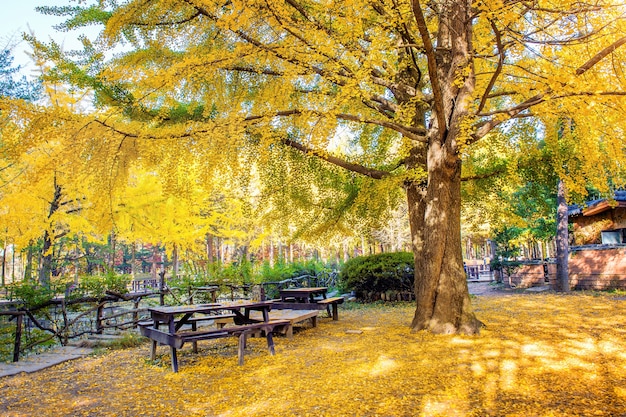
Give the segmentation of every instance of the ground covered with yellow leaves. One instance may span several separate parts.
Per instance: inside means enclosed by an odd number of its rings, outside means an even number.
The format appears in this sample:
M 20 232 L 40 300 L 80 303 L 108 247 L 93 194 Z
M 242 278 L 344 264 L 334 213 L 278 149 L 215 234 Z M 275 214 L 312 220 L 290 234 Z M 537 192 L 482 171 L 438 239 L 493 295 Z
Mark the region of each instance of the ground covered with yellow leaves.
M 267 353 L 264 339 L 250 339 L 244 367 L 237 366 L 236 338 L 199 342 L 200 353 L 195 355 L 187 345 L 180 352 L 180 373 L 171 373 L 168 348 L 159 346 L 157 363 L 149 362 L 149 345 L 107 353 L 70 362 L 30 375 L 23 374 L 0 379 L 0 415 L 5 416 L 229 416 L 626 416 L 626 301 L 614 295 L 582 295 L 526 294 L 494 297 L 474 297 L 474 305 L 479 317 L 487 326 L 479 336 L 436 336 L 426 333 L 409 333 L 408 328 L 414 307 L 410 305 L 341 309 L 339 322 L 321 318 L 318 327 L 298 331 L 292 339 L 276 337 L 276 357 Z

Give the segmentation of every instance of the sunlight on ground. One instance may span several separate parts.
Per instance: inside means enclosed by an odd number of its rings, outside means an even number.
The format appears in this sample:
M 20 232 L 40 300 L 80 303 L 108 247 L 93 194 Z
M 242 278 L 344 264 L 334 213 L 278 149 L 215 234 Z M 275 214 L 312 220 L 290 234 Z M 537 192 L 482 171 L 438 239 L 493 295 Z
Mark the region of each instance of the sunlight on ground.
M 234 338 L 199 343 L 200 352 L 196 356 L 187 345 L 179 352 L 180 373 L 171 373 L 168 348 L 159 347 L 157 361 L 150 363 L 148 345 L 66 363 L 32 375 L 25 374 L 0 379 L 2 416 L 140 416 L 374 416 L 606 416 L 623 415 L 626 408 L 626 302 L 610 296 L 532 294 L 502 297 L 476 297 L 473 301 L 478 317 L 488 325 L 479 336 L 437 336 L 424 332 L 412 333 L 407 330 L 415 308 L 411 305 L 341 310 L 339 322 L 320 318 L 317 328 L 308 328 L 296 333 L 292 339 L 276 337 L 276 357 L 269 356 L 264 339 L 250 339 L 244 367 L 237 366 L 237 344 Z

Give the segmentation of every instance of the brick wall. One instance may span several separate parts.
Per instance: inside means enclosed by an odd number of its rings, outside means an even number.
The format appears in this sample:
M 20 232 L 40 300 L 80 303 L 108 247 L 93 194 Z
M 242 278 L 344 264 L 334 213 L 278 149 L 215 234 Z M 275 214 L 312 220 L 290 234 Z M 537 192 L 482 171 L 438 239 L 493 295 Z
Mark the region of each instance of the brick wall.
M 580 248 L 572 247 L 569 260 L 569 271 L 570 285 L 572 289 L 626 289 L 626 245 L 611 247 L 605 247 L 601 246 Z M 534 262 L 520 266 L 510 277 L 511 283 L 517 287 L 526 288 L 545 284 L 544 267 L 540 262 Z M 550 284 L 555 289 L 556 266 L 552 261 L 547 265 Z

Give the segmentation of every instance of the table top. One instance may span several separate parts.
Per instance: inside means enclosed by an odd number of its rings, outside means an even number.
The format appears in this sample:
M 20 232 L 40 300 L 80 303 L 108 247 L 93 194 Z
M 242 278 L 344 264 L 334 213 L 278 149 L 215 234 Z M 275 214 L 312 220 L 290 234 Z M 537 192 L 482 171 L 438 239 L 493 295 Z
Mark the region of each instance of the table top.
M 299 288 L 290 288 L 278 290 L 282 294 L 316 294 L 323 293 L 327 292 L 328 288 L 326 287 L 303 287 Z
M 191 305 L 171 306 L 161 306 L 148 308 L 149 311 L 161 314 L 168 315 L 185 314 L 209 312 L 223 310 L 257 309 L 271 309 L 272 302 L 266 301 L 245 301 L 241 302 L 237 302 L 217 303 Z

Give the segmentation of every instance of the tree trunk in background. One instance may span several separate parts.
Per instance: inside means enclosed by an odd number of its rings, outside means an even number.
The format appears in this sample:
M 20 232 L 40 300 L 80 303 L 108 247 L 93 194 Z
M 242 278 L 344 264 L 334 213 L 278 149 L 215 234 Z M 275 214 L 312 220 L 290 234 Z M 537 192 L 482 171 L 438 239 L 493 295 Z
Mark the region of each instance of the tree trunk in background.
M 28 247 L 26 260 L 26 264 L 24 270 L 24 280 L 29 281 L 32 279 L 33 267 L 33 246 L 34 242 L 31 240 Z
M 136 248 L 134 243 L 132 243 L 131 246 L 131 276 L 133 280 L 135 279 L 136 275 Z
M 215 260 L 214 250 L 213 243 L 213 237 L 208 232 L 206 235 L 206 240 L 207 258 L 209 263 L 213 263 Z
M 557 190 L 557 222 L 556 239 L 557 259 L 556 286 L 558 291 L 569 292 L 570 288 L 568 265 L 569 247 L 568 224 L 568 208 L 566 200 L 566 188 L 563 180 L 559 179 Z
M 151 275 L 152 279 L 157 279 L 158 270 L 157 265 L 158 248 L 157 246 L 153 246 L 152 253 L 152 258 Z
M 43 237 L 43 246 L 41 252 L 39 275 L 39 283 L 44 286 L 49 287 L 52 268 L 53 258 L 53 253 L 52 249 L 53 243 L 53 237 L 50 231 L 46 230 L 45 229 Z M 62 187 L 56 183 L 56 179 L 55 177 L 54 186 L 54 192 L 52 200 L 50 202 L 48 218 L 49 219 L 59 210 L 62 196 Z M 51 231 L 53 228 L 53 224 L 50 224 Z
M 177 277 L 179 272 L 178 257 L 179 259 L 178 252 L 178 248 L 176 244 L 173 245 L 172 262 L 172 271 L 173 269 L 172 275 L 173 277 Z
M 6 238 L 4 244 L 2 259 L 1 278 L 1 285 L 4 286 L 6 285 L 6 259 L 7 249 Z
M 114 231 L 112 231 L 110 235 L 110 252 L 109 265 L 108 265 L 111 271 L 114 271 L 115 267 L 116 251 L 117 250 L 116 245 L 116 236 Z

